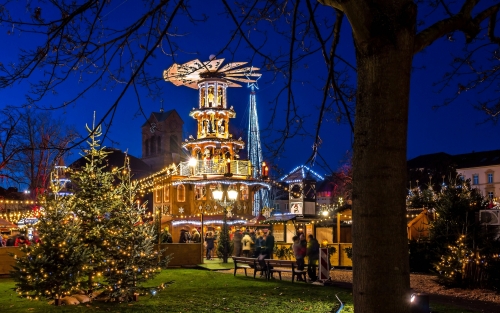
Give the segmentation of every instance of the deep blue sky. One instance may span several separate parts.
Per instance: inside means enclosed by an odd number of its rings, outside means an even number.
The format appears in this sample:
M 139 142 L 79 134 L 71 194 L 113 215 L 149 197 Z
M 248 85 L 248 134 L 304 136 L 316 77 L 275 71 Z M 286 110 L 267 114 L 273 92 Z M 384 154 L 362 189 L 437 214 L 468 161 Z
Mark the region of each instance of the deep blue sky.
M 415 68 L 412 79 L 408 136 L 408 158 L 435 152 L 445 152 L 453 154 L 500 149 L 500 142 L 496 139 L 499 128 L 489 123 L 480 124 L 485 118 L 484 114 L 472 108 L 475 98 L 486 96 L 471 93 L 461 97 L 454 104 L 435 110 L 433 106 L 442 104 L 444 99 L 455 91 L 449 89 L 444 93 L 438 93 L 438 87 L 433 86 L 447 70 L 447 65 L 460 48 L 464 40 L 458 37 L 453 43 L 441 40 L 415 57 Z M 205 62 L 209 55 L 216 53 L 225 43 L 233 27 L 226 17 L 217 13 L 221 8 L 218 2 L 202 2 L 197 3 L 199 11 L 208 14 L 208 21 L 197 25 L 186 23 L 178 24 L 187 36 L 177 39 L 187 53 L 180 53 L 175 57 L 178 64 L 197 58 Z M 117 147 L 136 156 L 141 157 L 141 126 L 145 121 L 143 116 L 139 114 L 135 97 L 129 92 L 120 104 L 109 133 L 110 138 L 116 142 L 105 141 L 104 145 Z M 317 118 L 317 107 L 321 101 L 322 85 L 318 77 L 324 74 L 324 63 L 319 55 L 306 61 L 308 65 L 296 68 L 295 77 L 307 83 L 296 83 L 293 89 L 302 114 L 307 117 L 306 124 L 312 134 Z M 117 88 L 104 87 L 95 89 L 74 105 L 56 113 L 64 116 L 68 124 L 72 124 L 85 134 L 85 123 L 92 124 L 93 110 L 100 118 L 121 90 Z M 319 151 L 335 171 L 346 152 L 351 147 L 352 135 L 348 126 L 331 121 L 324 123 L 321 135 L 323 143 Z M 195 135 L 196 126 L 187 113 L 197 104 L 197 91 L 186 87 L 178 87 L 165 82 L 163 88 L 164 110 L 176 109 L 184 120 L 184 136 Z M 271 103 L 284 84 L 282 77 L 274 81 L 270 72 L 262 71 L 263 77 L 259 82 L 257 97 L 260 127 L 264 128 L 269 124 Z M 288 141 L 285 152 L 278 160 L 271 160 L 286 172 L 305 162 L 311 155 L 312 137 L 298 137 Z M 9 45 L 10 49 L 0 48 L 0 63 L 16 62 L 17 49 L 37 41 L 26 33 L 5 34 L 9 25 L 3 25 L 0 35 L 0 42 Z M 230 122 L 246 135 L 249 89 L 245 87 L 229 89 L 229 105 L 234 106 L 238 117 Z M 9 105 L 22 105 L 27 88 L 26 82 L 0 91 L 0 108 Z M 56 105 L 64 101 L 65 96 L 75 92 L 81 83 L 75 74 L 68 82 L 65 88 L 44 101 Z M 161 78 L 163 70 L 172 65 L 172 58 L 159 53 L 147 68 L 149 72 Z M 341 42 L 343 56 L 354 62 L 353 46 L 348 23 L 345 19 Z M 110 17 L 116 16 L 116 22 L 134 18 L 136 11 L 122 6 L 112 11 Z M 147 116 L 160 108 L 160 100 L 147 98 L 144 93 L 141 101 Z M 247 61 L 252 52 L 241 45 L 233 61 Z M 279 40 L 269 40 L 265 48 L 279 47 Z M 317 166 L 313 169 L 324 174 L 326 169 Z M 75 153 L 66 160 L 70 162 L 79 156 Z M 229 53 L 218 56 L 232 58 Z M 285 110 L 282 104 L 280 111 L 282 116 Z M 262 137 L 262 141 L 269 142 L 269 138 Z M 325 9 L 326 14 L 330 15 L 331 9 Z

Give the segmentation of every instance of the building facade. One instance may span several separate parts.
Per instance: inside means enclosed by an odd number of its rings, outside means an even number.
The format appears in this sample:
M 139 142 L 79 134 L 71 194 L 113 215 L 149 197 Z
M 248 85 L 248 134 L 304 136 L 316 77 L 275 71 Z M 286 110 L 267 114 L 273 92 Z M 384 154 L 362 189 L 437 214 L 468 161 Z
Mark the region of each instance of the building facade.
M 472 187 L 479 189 L 485 197 L 491 199 L 498 198 L 500 194 L 500 150 L 492 150 L 494 151 L 477 152 L 466 154 L 456 155 L 455 158 L 458 164 L 457 169 L 457 173 L 465 179 L 470 179 Z
M 454 155 L 447 154 L 443 152 L 419 156 L 408 161 L 408 166 L 410 182 L 409 188 L 417 186 L 425 186 L 429 184 L 435 186 L 436 184 L 443 185 L 456 182 L 457 175 L 465 180 L 470 180 L 472 187 L 480 190 L 484 196 L 491 199 L 498 198 L 500 194 L 500 150 L 492 150 L 490 151 L 476 152 Z

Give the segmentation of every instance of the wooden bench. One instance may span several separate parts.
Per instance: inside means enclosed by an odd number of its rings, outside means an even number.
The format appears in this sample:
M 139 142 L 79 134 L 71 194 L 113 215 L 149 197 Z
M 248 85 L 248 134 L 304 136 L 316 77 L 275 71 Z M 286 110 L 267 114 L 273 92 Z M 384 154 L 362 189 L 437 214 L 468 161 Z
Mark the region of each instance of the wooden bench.
M 245 276 L 247 276 L 247 269 L 253 269 L 254 271 L 253 277 L 255 278 L 256 276 L 257 271 L 262 270 L 260 264 L 259 264 L 257 259 L 255 258 L 237 257 L 233 256 L 234 266 L 234 276 L 235 276 L 238 269 L 244 269 L 245 273 Z M 266 276 L 267 278 L 267 274 L 266 272 Z
M 298 280 L 299 278 L 303 278 L 304 281 L 306 281 L 306 276 L 307 270 L 298 270 L 297 267 L 296 261 L 288 260 L 280 260 L 268 259 L 267 262 L 268 275 L 268 279 L 272 278 L 274 273 L 278 273 L 281 281 L 281 272 L 287 272 L 292 274 L 292 282 L 294 282 L 296 276 Z

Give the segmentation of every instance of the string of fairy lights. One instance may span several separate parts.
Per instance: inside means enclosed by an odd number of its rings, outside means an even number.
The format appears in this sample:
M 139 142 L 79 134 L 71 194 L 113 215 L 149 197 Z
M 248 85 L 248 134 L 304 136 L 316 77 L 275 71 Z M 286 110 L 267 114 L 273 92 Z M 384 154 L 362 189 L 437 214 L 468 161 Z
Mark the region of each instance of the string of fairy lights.
M 172 186 L 189 185 L 199 186 L 210 185 L 234 185 L 236 182 L 248 186 L 260 186 L 269 189 L 275 187 L 291 194 L 294 198 L 299 198 L 303 196 L 301 192 L 296 192 L 292 191 L 288 184 L 293 183 L 300 182 L 300 180 L 293 180 L 277 181 L 268 179 L 266 180 L 251 180 L 211 179 L 195 180 L 191 178 L 184 178 L 179 175 L 179 165 L 172 164 L 157 172 L 136 181 L 139 187 L 139 193 L 143 195 L 149 193 Z M 0 199 L 0 209 L 3 204 L 4 206 L 3 212 L 0 211 L 0 218 L 4 219 L 14 224 L 23 219 L 35 218 L 37 213 L 30 209 L 32 206 L 39 205 L 38 201 L 33 200 L 5 199 Z M 291 171 L 280 180 L 283 180 L 300 169 L 301 175 L 305 177 L 307 171 L 319 179 L 324 178 L 306 166 L 298 166 Z M 421 214 L 423 208 L 414 208 L 406 207 L 406 218 L 415 218 Z M 204 210 L 203 214 L 208 215 L 218 215 L 225 211 L 214 206 L 215 210 Z M 318 216 L 315 221 L 311 221 L 311 224 L 328 222 L 332 218 Z M 419 187 L 413 187 L 409 192 L 408 199 L 412 194 L 423 192 Z M 342 218 L 349 219 L 342 222 L 352 223 L 352 215 L 342 214 Z M 179 219 L 192 216 L 169 214 L 172 218 Z M 267 224 L 273 223 L 274 224 L 287 223 L 282 221 L 266 221 Z M 5 207 L 15 205 L 19 208 L 11 209 L 8 213 Z M 173 182 L 174 176 L 180 176 Z M 23 209 L 18 207 L 23 205 Z M 494 201 L 495 205 L 498 202 Z M 241 210 L 241 207 L 236 208 Z

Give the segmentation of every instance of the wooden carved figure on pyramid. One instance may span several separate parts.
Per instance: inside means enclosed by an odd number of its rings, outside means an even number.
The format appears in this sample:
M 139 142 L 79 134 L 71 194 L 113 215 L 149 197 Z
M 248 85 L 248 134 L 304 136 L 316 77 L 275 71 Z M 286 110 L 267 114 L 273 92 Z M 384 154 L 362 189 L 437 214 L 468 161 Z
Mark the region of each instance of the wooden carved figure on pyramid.
M 213 88 L 209 88 L 208 99 L 208 107 L 215 107 L 214 102 L 214 92 Z
M 223 95 L 222 87 L 219 87 L 218 90 L 217 99 L 217 103 L 218 107 L 221 107 L 222 105 L 222 93 Z
M 211 158 L 211 154 L 209 149 L 207 147 L 204 151 L 203 157 L 204 155 L 204 160 L 210 160 Z

